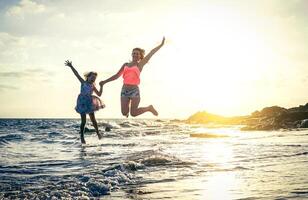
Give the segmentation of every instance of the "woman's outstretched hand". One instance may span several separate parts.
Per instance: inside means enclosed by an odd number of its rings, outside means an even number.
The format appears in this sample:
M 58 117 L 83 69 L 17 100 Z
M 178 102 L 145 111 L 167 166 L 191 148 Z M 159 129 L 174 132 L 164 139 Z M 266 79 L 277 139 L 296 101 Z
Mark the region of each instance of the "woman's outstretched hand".
M 73 67 L 72 62 L 73 61 L 66 60 L 65 62 L 65 66 L 72 67 Z

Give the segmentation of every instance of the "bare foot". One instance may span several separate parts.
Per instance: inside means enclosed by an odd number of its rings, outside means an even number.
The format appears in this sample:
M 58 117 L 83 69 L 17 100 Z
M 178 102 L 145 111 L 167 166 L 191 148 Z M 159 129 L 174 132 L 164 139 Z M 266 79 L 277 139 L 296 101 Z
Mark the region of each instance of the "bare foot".
M 150 105 L 149 107 L 151 113 L 152 112 L 153 115 L 158 116 L 158 112 L 156 110 L 153 106 L 154 105 Z

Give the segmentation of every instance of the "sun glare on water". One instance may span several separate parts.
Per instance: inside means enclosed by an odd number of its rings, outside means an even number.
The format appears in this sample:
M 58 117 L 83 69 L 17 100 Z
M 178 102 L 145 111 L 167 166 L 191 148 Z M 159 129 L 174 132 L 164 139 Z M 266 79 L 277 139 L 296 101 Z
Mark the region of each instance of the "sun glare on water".
M 203 152 L 203 156 L 204 162 L 214 166 L 219 169 L 207 174 L 207 181 L 204 181 L 201 186 L 204 191 L 203 194 L 203 199 L 233 199 L 232 189 L 236 188 L 239 184 L 234 172 L 229 170 L 234 166 L 232 166 L 233 152 L 232 147 L 220 139 L 215 139 L 211 142 L 205 143 L 202 148 Z

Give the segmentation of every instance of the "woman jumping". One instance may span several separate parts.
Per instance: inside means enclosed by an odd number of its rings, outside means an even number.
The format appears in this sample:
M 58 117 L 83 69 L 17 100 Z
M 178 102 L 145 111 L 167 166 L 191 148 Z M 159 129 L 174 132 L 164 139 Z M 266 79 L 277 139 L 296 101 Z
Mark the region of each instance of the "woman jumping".
M 118 78 L 123 74 L 123 86 L 121 92 L 121 111 L 124 116 L 128 117 L 129 114 L 134 117 L 142 114 L 146 112 L 150 112 L 157 117 L 158 113 L 155 108 L 151 105 L 144 107 L 139 107 L 140 99 L 140 93 L 138 85 L 140 84 L 140 74 L 144 66 L 150 59 L 164 44 L 165 38 L 163 38 L 161 44 L 153 49 L 145 56 L 145 51 L 140 48 L 134 48 L 132 52 L 132 61 L 128 63 L 124 63 L 120 69 L 116 74 L 105 80 L 100 82 L 100 85 L 103 85 Z

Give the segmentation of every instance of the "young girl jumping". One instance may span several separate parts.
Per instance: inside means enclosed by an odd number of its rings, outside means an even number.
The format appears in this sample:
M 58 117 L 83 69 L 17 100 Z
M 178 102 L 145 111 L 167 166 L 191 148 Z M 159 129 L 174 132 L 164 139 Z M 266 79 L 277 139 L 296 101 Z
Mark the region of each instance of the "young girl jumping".
M 96 72 L 90 72 L 85 74 L 85 80 L 81 77 L 77 71 L 73 66 L 71 61 L 67 60 L 66 62 L 65 60 L 65 65 L 71 68 L 71 69 L 81 84 L 81 88 L 80 93 L 77 100 L 77 105 L 74 109 L 81 115 L 81 119 L 80 132 L 81 143 L 85 144 L 86 143 L 84 137 L 84 132 L 86 121 L 86 114 L 89 114 L 90 118 L 92 122 L 99 139 L 103 138 L 102 137 L 102 136 L 99 132 L 97 122 L 95 118 L 94 112 L 100 109 L 105 107 L 105 106 L 100 99 L 96 96 L 92 95 L 93 91 L 99 96 L 101 96 L 103 88 L 101 83 L 100 86 L 100 90 L 98 91 L 94 84 L 95 80 L 96 80 L 97 74 Z

